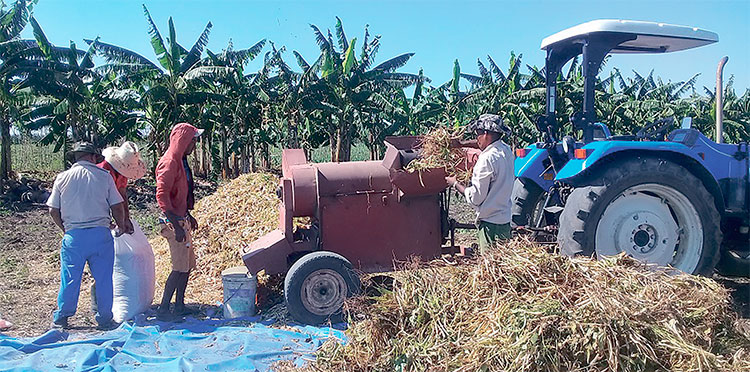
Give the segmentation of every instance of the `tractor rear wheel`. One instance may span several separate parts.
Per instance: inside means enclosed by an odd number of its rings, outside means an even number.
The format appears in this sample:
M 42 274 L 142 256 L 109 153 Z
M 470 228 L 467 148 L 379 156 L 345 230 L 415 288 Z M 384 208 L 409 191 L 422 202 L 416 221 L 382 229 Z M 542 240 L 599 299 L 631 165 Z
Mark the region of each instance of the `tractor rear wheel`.
M 299 322 L 314 325 L 329 321 L 336 323 L 342 320 L 342 307 L 344 299 L 360 292 L 360 281 L 351 264 L 347 259 L 340 255 L 329 251 L 317 251 L 305 255 L 293 264 L 286 275 L 284 286 L 284 295 L 287 308 L 292 317 Z
M 535 182 L 525 178 L 517 178 L 514 183 L 511 198 L 512 204 L 511 208 L 512 220 L 511 220 L 513 227 L 520 226 L 534 226 L 540 214 L 543 213 L 543 204 L 547 193 L 539 186 Z
M 558 237 L 561 253 L 571 256 L 578 255 L 604 257 L 624 252 L 642 261 L 663 266 L 669 265 L 687 273 L 705 275 L 711 275 L 719 257 L 719 249 L 721 241 L 720 216 L 715 206 L 713 196 L 709 193 L 700 180 L 683 167 L 665 159 L 651 158 L 642 158 L 623 161 L 611 165 L 600 174 L 594 185 L 576 188 L 568 198 L 561 216 Z

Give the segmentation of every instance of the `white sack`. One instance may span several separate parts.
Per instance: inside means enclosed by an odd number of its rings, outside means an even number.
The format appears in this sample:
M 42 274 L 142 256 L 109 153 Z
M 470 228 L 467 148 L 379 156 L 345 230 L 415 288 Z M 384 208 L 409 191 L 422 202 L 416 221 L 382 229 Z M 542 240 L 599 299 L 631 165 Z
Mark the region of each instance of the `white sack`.
M 131 220 L 134 228 L 134 234 L 124 234 L 114 239 L 114 245 L 115 255 L 113 275 L 113 304 L 112 311 L 116 322 L 122 322 L 130 319 L 150 308 L 153 300 L 155 285 L 155 262 L 153 250 L 137 222 Z

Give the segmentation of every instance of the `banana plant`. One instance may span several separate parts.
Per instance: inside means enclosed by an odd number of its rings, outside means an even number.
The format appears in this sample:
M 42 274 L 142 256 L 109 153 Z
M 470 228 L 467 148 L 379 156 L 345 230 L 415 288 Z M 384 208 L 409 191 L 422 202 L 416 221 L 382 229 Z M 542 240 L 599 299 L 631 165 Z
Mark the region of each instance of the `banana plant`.
M 186 106 L 222 101 L 224 97 L 206 90 L 206 77 L 233 73 L 230 67 L 211 66 L 200 63 L 213 24 L 209 21 L 196 41 L 189 50 L 178 43 L 174 23 L 171 16 L 168 21 L 168 38 L 164 39 L 145 5 L 143 11 L 147 22 L 151 45 L 159 64 L 152 62 L 147 58 L 133 51 L 97 40 L 86 40 L 95 52 L 104 58 L 107 63 L 99 68 L 99 73 L 113 73 L 121 83 L 136 91 L 140 98 L 143 117 L 139 119 L 148 129 L 149 148 L 155 160 L 168 146 L 168 135 L 172 126 L 180 121 L 189 119 L 183 111 Z
M 384 125 L 384 121 L 372 121 L 368 113 L 380 111 L 392 105 L 389 99 L 390 94 L 395 90 L 399 90 L 423 81 L 423 77 L 413 74 L 395 72 L 407 63 L 414 53 L 405 53 L 387 60 L 373 67 L 372 66 L 380 46 L 380 35 L 370 38 L 369 29 L 366 25 L 359 59 L 357 59 L 355 51 L 357 39 L 348 40 L 340 18 L 336 17 L 337 21 L 335 25 L 337 44 L 335 44 L 330 29 L 325 35 L 315 24 L 311 26 L 321 53 L 322 64 L 320 76 L 326 87 L 324 104 L 332 108 L 333 125 L 329 127 L 329 136 L 331 140 L 332 161 L 350 161 L 351 147 L 359 127 Z
M 85 52 L 78 50 L 75 43 L 71 41 L 68 48 L 51 45 L 39 23 L 31 16 L 30 20 L 37 46 L 25 50 L 25 60 L 19 64 L 18 71 L 23 74 L 23 78 L 15 88 L 21 90 L 27 89 L 37 95 L 48 99 L 45 104 L 33 106 L 23 116 L 28 122 L 28 129 L 44 129 L 47 134 L 40 140 L 44 144 L 55 143 L 54 151 L 66 150 L 71 140 L 75 141 L 86 140 L 99 145 L 103 144 L 100 133 L 98 120 L 90 111 L 95 99 L 90 88 L 102 77 L 94 72 L 93 54 L 94 50 L 90 48 Z
M 2 89 L 0 89 L 0 189 L 3 182 L 9 178 L 12 172 L 11 143 L 10 131 L 13 117 L 18 118 L 19 98 L 15 95 L 14 82 L 18 77 L 16 66 L 23 60 L 17 57 L 18 53 L 29 48 L 32 43 L 20 39 L 20 34 L 27 24 L 36 1 L 18 0 L 6 9 L 5 3 L 0 3 L 0 62 L 0 77 L 2 81 Z
M 196 81 L 201 81 L 206 90 L 224 98 L 221 100 L 227 104 L 209 104 L 206 117 L 210 136 L 215 130 L 222 140 L 221 164 L 222 174 L 228 175 L 230 151 L 245 164 L 250 162 L 246 159 L 251 156 L 248 150 L 250 143 L 254 138 L 248 117 L 258 113 L 253 110 L 253 106 L 260 96 L 265 94 L 257 84 L 253 84 L 255 74 L 244 74 L 247 63 L 257 57 L 267 42 L 263 39 L 247 49 L 235 50 L 232 41 L 221 53 L 216 54 L 207 49 L 207 56 L 201 62 L 202 66 L 195 68 L 191 74 L 197 75 Z M 235 177 L 239 172 L 239 164 L 234 164 L 233 168 Z

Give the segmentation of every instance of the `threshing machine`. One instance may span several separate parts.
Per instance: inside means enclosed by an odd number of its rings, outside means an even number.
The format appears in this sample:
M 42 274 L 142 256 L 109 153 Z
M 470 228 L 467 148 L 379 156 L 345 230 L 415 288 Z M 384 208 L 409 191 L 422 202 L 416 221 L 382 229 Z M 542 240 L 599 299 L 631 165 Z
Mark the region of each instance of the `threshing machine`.
M 394 262 L 405 261 L 413 257 L 428 260 L 450 252 L 463 253 L 462 247 L 455 246 L 452 234 L 457 224 L 448 217 L 445 172 L 442 168 L 419 172 L 407 172 L 403 168 L 419 154 L 419 137 L 391 137 L 386 140 L 385 160 L 338 163 L 309 163 L 301 149 L 284 150 L 282 156 L 282 176 L 279 191 L 281 199 L 279 228 L 240 250 L 243 260 L 252 275 L 262 270 L 269 274 L 285 273 L 284 297 L 290 314 L 299 321 L 312 324 L 321 323 L 340 313 L 344 299 L 360 290 L 357 272 L 377 272 L 394 270 Z M 465 167 L 472 167 L 480 151 L 455 142 L 466 154 Z M 295 227 L 295 217 L 309 217 L 308 225 Z
M 750 276 L 750 267 L 747 258 L 750 253 L 750 171 L 748 143 L 723 144 L 721 90 L 721 71 L 725 58 L 717 71 L 717 121 L 716 142 L 691 127 L 691 118 L 685 118 L 677 130 L 674 118 L 667 117 L 646 125 L 635 134 L 612 135 L 605 123 L 598 122 L 595 107 L 596 77 L 606 55 L 617 53 L 669 53 L 703 46 L 719 41 L 715 33 L 697 28 L 659 23 L 617 20 L 598 20 L 579 25 L 545 38 L 540 47 L 546 51 L 546 114 L 537 120 L 537 127 L 542 136 L 540 142 L 516 151 L 515 174 L 517 178 L 513 192 L 513 225 L 546 227 L 555 232 L 562 253 L 604 256 L 624 252 L 646 262 L 672 266 L 688 273 L 710 275 L 721 258 L 720 266 L 729 274 Z M 561 136 L 556 110 L 558 77 L 563 66 L 578 55 L 583 55 L 584 90 L 582 111 L 570 114 L 571 135 Z M 580 139 L 573 136 L 582 132 Z

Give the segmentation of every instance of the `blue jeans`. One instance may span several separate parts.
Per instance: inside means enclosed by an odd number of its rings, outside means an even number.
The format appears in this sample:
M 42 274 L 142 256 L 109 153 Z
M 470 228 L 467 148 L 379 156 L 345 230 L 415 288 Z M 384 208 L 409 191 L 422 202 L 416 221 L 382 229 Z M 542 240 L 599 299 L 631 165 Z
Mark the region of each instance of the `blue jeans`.
M 96 319 L 99 324 L 104 324 L 112 320 L 113 286 L 112 280 L 114 260 L 114 243 L 109 227 L 95 227 L 94 228 L 74 229 L 66 232 L 62 240 L 60 256 L 61 260 L 61 282 L 57 302 L 58 309 L 54 313 L 54 321 L 64 317 L 69 317 L 75 314 L 77 307 L 84 265 L 88 262 L 89 268 L 95 281 L 97 309 Z

